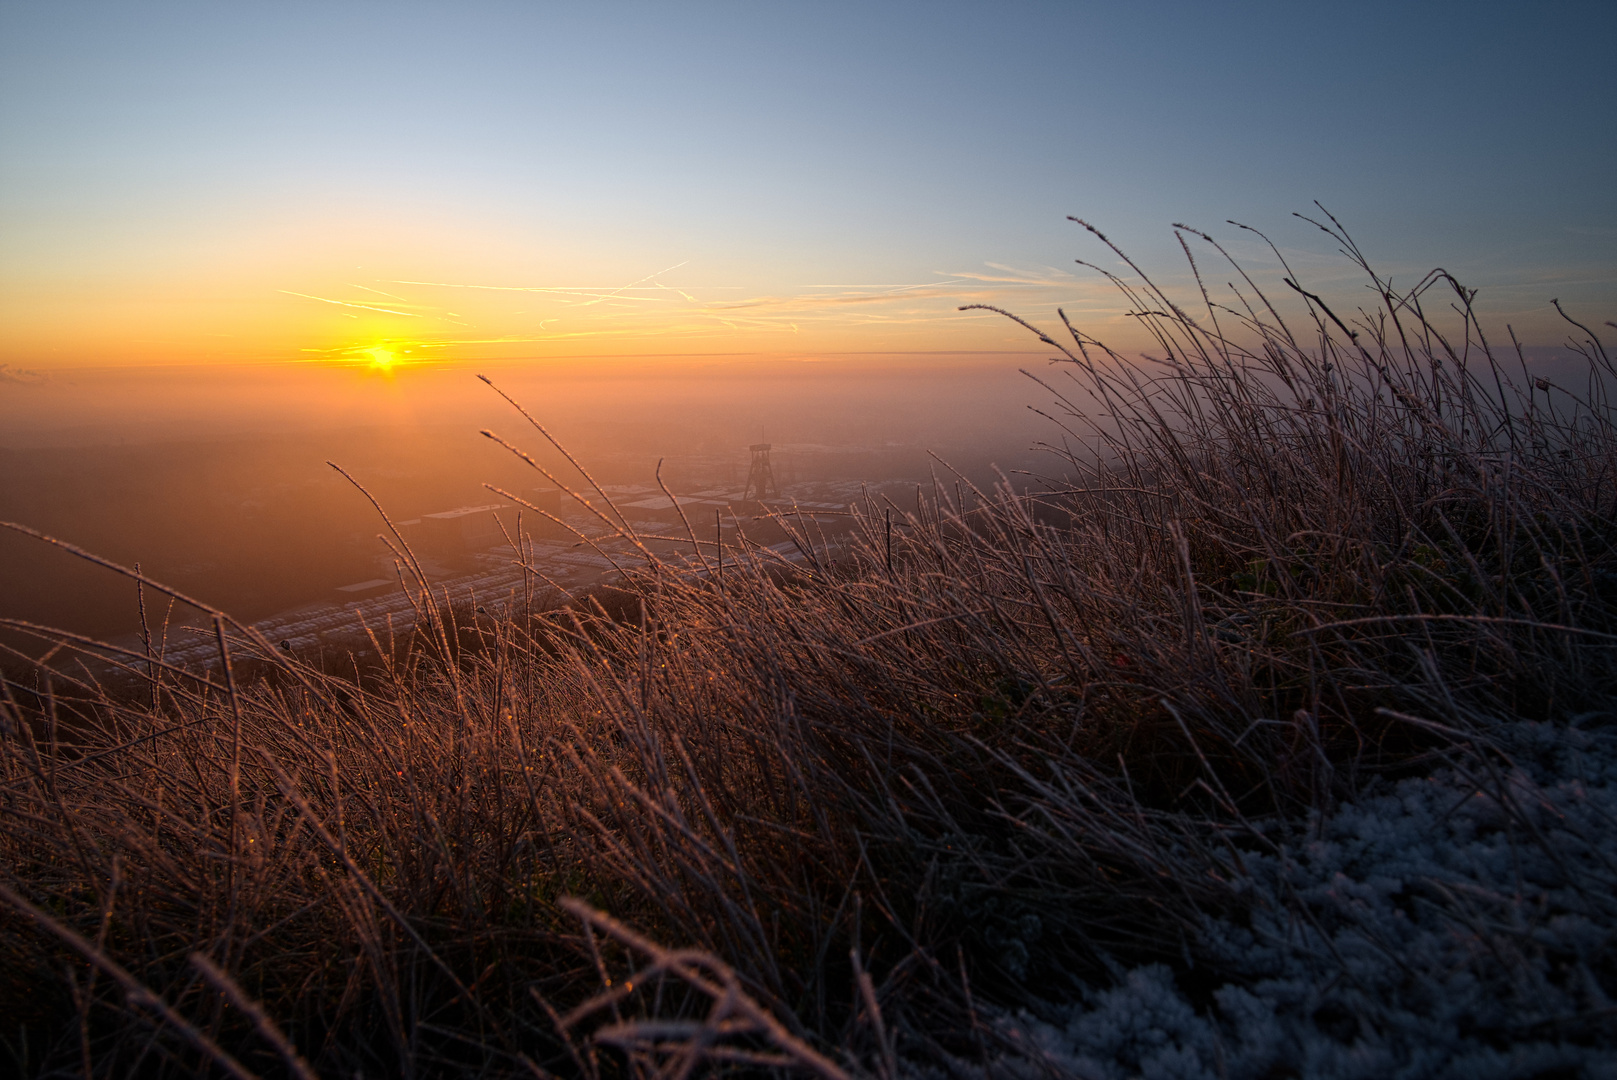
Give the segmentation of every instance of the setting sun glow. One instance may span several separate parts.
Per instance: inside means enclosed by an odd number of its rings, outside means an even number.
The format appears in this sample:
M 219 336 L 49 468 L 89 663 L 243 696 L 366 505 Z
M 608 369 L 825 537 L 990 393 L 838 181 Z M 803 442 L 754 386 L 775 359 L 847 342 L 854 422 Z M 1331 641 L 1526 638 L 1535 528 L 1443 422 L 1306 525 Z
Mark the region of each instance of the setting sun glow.
M 356 347 L 350 355 L 362 361 L 369 361 L 366 365 L 370 370 L 382 373 L 390 373 L 395 368 L 409 362 L 410 355 L 415 349 L 395 343 L 384 343 L 380 344 Z

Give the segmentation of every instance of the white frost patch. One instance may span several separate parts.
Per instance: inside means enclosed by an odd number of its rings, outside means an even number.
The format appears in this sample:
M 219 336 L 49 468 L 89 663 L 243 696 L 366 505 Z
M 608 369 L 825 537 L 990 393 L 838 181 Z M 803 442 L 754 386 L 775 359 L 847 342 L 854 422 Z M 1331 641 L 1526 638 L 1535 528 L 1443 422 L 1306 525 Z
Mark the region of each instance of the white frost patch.
M 1020 1048 L 992 1063 L 996 1077 L 1191 1078 L 1550 1078 L 1617 1077 L 1617 768 L 1617 730 L 1587 732 L 1543 724 L 1511 723 L 1490 734 L 1503 754 L 1466 754 L 1428 776 L 1385 785 L 1310 826 L 1310 840 L 1227 857 L 1221 873 L 1235 876 L 1249 905 L 1240 917 L 1208 918 L 1196 947 L 1198 964 L 1217 974 L 1202 983 L 1220 987 L 1193 1003 L 1167 966 L 1136 967 L 1118 986 L 1091 993 L 1084 1002 L 996 1019 L 997 1032 Z M 961 1074 L 982 1075 L 981 1068 L 958 1063 Z

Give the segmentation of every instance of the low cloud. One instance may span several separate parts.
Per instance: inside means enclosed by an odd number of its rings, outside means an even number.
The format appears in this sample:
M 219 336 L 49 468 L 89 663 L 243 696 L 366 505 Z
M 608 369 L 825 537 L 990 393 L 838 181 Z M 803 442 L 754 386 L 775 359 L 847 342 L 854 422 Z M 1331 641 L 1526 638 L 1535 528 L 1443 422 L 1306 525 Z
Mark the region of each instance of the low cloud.
M 29 369 L 18 368 L 4 363 L 0 363 L 0 384 L 38 385 L 47 381 L 46 373 Z

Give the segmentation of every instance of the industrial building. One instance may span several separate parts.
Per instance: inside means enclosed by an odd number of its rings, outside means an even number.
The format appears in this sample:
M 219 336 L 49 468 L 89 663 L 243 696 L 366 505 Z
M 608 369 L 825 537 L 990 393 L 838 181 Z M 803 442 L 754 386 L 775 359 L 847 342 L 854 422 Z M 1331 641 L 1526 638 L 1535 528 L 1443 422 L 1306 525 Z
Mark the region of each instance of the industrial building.
M 405 534 L 412 547 L 431 557 L 452 558 L 463 556 L 504 543 L 505 537 L 495 517 L 496 511 L 506 508 L 507 504 L 487 504 L 463 507 L 424 515 L 404 527 Z

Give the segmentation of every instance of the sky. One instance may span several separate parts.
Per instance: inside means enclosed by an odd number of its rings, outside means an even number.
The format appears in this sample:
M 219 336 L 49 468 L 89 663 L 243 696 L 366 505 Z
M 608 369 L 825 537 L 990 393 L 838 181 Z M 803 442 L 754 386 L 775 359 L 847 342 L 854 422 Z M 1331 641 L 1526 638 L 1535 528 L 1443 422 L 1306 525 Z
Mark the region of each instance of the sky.
M 1264 229 L 1314 291 L 1352 296 L 1360 283 L 1326 236 L 1291 215 L 1324 205 L 1348 227 L 1381 272 L 1406 285 L 1437 265 L 1479 290 L 1479 309 L 1532 345 L 1562 340 L 1551 297 L 1592 325 L 1617 317 L 1617 5 L 1606 3 L 609 3 L 126 3 L 0 1 L 0 390 L 96 367 L 352 364 L 384 370 L 409 364 L 677 365 L 726 357 L 936 365 L 1045 351 L 1014 323 L 960 305 L 989 302 L 1044 323 L 1062 306 L 1081 327 L 1123 349 L 1143 346 L 1123 301 L 1077 259 L 1120 265 L 1067 215 L 1088 219 L 1172 288 L 1190 287 L 1171 224 L 1208 229 L 1259 271 L 1274 269 L 1270 253 L 1228 218 Z

